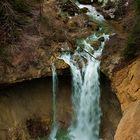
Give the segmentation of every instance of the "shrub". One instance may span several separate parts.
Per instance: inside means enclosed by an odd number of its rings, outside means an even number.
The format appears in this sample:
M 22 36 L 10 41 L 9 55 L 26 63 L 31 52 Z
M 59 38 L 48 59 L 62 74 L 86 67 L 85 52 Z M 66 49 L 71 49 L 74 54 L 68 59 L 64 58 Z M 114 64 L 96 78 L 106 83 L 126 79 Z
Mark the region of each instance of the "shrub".
M 136 52 L 137 54 L 139 50 L 140 52 L 140 46 L 139 48 L 140 42 L 140 22 L 139 24 L 140 18 L 140 0 L 136 0 L 135 3 L 135 8 L 136 12 L 134 26 L 132 31 L 129 35 L 126 46 L 124 50 L 124 53 L 123 54 L 125 59 L 128 60 L 129 60 L 133 59 L 136 55 Z
M 140 0 L 136 0 L 135 4 L 136 10 L 140 15 Z
M 2 47 L 17 41 L 19 40 L 20 33 L 18 29 L 18 28 L 23 26 L 25 23 L 27 18 L 26 18 L 29 14 L 31 9 L 31 7 L 26 0 L 2 0 L 4 1 L 0 1 L 0 47 Z M 28 12 L 28 15 L 27 14 Z
M 137 50 L 135 39 L 130 35 L 130 37 L 128 39 L 126 46 L 124 50 L 124 57 L 126 60 L 130 60 L 130 59 L 134 58 L 135 54 Z
M 5 55 L 5 51 L 4 47 L 0 47 L 0 57 L 6 56 Z
M 26 0 L 13 0 L 11 3 L 14 9 L 19 12 L 22 13 L 29 13 L 31 9 L 30 5 L 28 4 Z
M 2 2 L 0 2 L 0 34 L 1 32 L 0 37 L 0 47 L 5 45 L 6 42 L 6 44 L 10 42 L 11 42 L 11 41 L 13 38 L 13 30 L 15 30 L 15 19 L 16 15 L 13 9 L 12 10 L 12 6 L 6 1 Z

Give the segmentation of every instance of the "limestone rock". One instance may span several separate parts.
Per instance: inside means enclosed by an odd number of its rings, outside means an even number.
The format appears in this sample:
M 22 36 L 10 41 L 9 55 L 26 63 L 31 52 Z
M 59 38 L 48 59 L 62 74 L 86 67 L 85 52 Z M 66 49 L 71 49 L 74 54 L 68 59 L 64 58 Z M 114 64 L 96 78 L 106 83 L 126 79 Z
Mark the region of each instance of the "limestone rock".
M 131 64 L 122 69 L 115 74 L 112 79 L 113 79 L 113 87 L 116 91 L 117 96 L 120 101 L 123 112 L 129 105 L 129 104 L 135 101 L 140 99 L 140 58 L 138 59 L 137 59 Z
M 124 44 L 125 40 L 118 35 L 115 35 L 111 37 L 109 41 L 108 40 L 103 51 L 102 59 L 101 64 L 101 71 L 107 76 L 110 78 L 112 77 L 113 71 L 113 70 L 118 63 L 119 65 L 119 62 L 121 58 L 121 53 L 122 53 Z
M 135 101 L 137 102 L 131 104 L 127 110 L 125 112 L 118 126 L 114 140 L 140 140 L 140 99 L 139 101 Z

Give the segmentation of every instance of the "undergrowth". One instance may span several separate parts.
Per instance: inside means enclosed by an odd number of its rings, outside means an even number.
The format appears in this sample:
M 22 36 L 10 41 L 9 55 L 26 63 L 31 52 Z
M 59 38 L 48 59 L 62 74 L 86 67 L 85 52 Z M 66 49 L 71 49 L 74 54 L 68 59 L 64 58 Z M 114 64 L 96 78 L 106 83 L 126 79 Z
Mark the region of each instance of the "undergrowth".
M 140 0 L 136 0 L 135 3 L 135 9 L 136 13 L 135 17 L 134 26 L 132 31 L 129 35 L 126 46 L 124 50 L 124 53 L 123 53 L 125 60 L 129 61 L 130 60 L 134 58 L 134 56 L 135 58 L 138 52 L 139 54 L 140 48 Z
M 22 35 L 22 31 L 26 25 L 30 22 L 30 20 L 32 17 L 32 9 L 33 3 L 39 2 L 43 1 L 41 0 L 6 0 L 1 0 L 0 3 L 0 57 L 3 58 L 5 53 L 6 53 L 6 47 L 8 47 L 12 44 L 16 43 L 19 41 L 20 41 Z
M 26 0 L 14 0 L 10 2 L 14 9 L 17 11 L 22 13 L 26 12 L 27 13 L 31 11 L 31 8 L 29 4 Z
M 19 24 L 22 22 L 23 24 L 23 20 L 26 20 L 22 18 L 26 16 L 25 15 L 26 13 L 30 13 L 30 7 L 25 0 L 12 0 L 14 1 L 8 0 L 3 0 L 5 1 L 0 1 L 0 47 L 2 47 L 6 46 L 11 43 L 18 41 L 20 35 L 19 31 L 19 27 L 23 26 Z

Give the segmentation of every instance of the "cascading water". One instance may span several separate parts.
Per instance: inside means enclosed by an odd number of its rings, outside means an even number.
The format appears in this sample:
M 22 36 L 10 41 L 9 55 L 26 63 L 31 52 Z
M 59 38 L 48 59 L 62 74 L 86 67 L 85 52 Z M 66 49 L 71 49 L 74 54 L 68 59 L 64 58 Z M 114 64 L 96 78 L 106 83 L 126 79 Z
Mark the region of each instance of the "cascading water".
M 80 8 L 87 8 L 88 10 L 87 14 L 91 19 L 99 21 L 104 21 L 105 20 L 103 16 L 98 12 L 97 13 L 96 8 L 91 5 L 86 5 L 77 3 L 77 6 Z
M 102 42 L 98 50 L 94 50 L 91 46 L 88 41 L 95 40 L 93 41 L 98 40 L 99 36 L 97 38 L 95 34 L 84 40 L 82 40 L 77 48 L 77 49 L 73 55 L 69 54 L 71 53 L 66 53 L 62 54 L 61 59 L 63 59 L 70 66 L 72 74 L 73 82 L 73 94 L 72 98 L 73 104 L 74 114 L 75 114 L 73 122 L 69 129 L 69 136 L 70 140 L 99 140 L 99 132 L 100 120 L 101 112 L 99 103 L 100 93 L 99 77 L 98 70 L 100 65 L 100 61 L 99 59 L 102 53 L 102 51 L 104 47 L 105 42 Z M 104 37 L 106 41 L 108 39 L 108 35 L 103 34 L 102 37 Z
M 100 140 L 99 136 L 100 122 L 101 111 L 99 103 L 100 97 L 100 90 L 99 75 L 98 71 L 100 66 L 100 59 L 105 43 L 106 40 L 109 39 L 109 35 L 105 35 L 104 32 L 102 35 L 98 35 L 94 34 L 84 40 L 80 40 L 77 44 L 77 48 L 74 53 L 75 54 L 68 53 L 70 52 L 69 50 L 65 51 L 62 54 L 60 59 L 64 60 L 69 66 L 70 66 L 72 75 L 73 83 L 72 81 L 73 87 L 73 91 L 72 98 L 74 114 L 73 120 L 71 125 L 68 129 L 68 136 L 67 140 Z M 55 103 L 56 88 L 56 74 L 54 65 L 52 66 L 53 80 L 53 107 L 54 115 L 53 119 L 54 123 L 53 124 L 53 128 L 50 135 L 50 140 L 55 140 L 58 129 L 58 126 L 56 122 L 56 107 L 54 103 Z M 94 7 L 87 5 L 82 5 L 78 3 L 76 3 L 79 7 L 80 8 L 86 7 L 90 10 L 87 14 L 90 18 L 99 22 L 100 22 L 104 21 L 104 17 L 98 13 Z M 100 37 L 104 38 L 104 42 L 100 42 L 102 43 L 98 49 L 94 49 L 90 44 L 91 42 L 99 40 Z
M 52 103 L 53 101 L 53 121 L 51 133 L 49 139 L 50 140 L 56 140 L 57 130 L 58 132 L 58 126 L 56 114 L 57 114 L 56 107 L 56 100 L 57 86 L 58 81 L 57 77 L 56 68 L 54 64 L 52 64 L 52 87 L 53 99 Z

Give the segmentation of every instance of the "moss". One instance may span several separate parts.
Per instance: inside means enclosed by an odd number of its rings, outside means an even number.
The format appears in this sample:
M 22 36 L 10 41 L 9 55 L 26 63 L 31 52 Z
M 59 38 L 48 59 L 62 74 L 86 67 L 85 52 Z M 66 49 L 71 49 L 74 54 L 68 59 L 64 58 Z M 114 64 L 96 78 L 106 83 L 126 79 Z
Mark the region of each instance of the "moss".
M 68 12 L 60 11 L 59 12 L 59 17 L 64 18 L 69 17 L 69 16 Z
M 21 32 L 19 30 L 15 29 L 14 31 L 13 29 L 13 37 L 15 41 L 16 42 L 20 40 Z
M 0 57 L 5 57 L 5 51 L 4 47 L 0 46 Z
M 6 51 L 5 46 L 0 46 L 0 57 L 1 61 L 10 66 L 11 66 L 11 64 L 9 60 L 8 55 Z
M 80 13 L 87 13 L 89 11 L 88 8 L 85 7 L 80 9 Z
M 68 140 L 67 132 L 68 131 L 64 129 L 60 129 L 58 132 L 57 137 L 58 140 Z
M 42 137 L 44 138 L 38 138 L 34 140 L 48 140 L 47 137 Z
M 135 24 L 133 28 L 132 34 L 139 35 L 140 31 L 140 16 L 138 16 L 137 15 Z
M 66 129 L 60 129 L 57 134 L 56 139 L 59 140 L 69 140 L 68 135 L 68 133 Z M 34 139 L 37 140 L 49 140 L 49 138 L 45 137 L 40 138 Z

